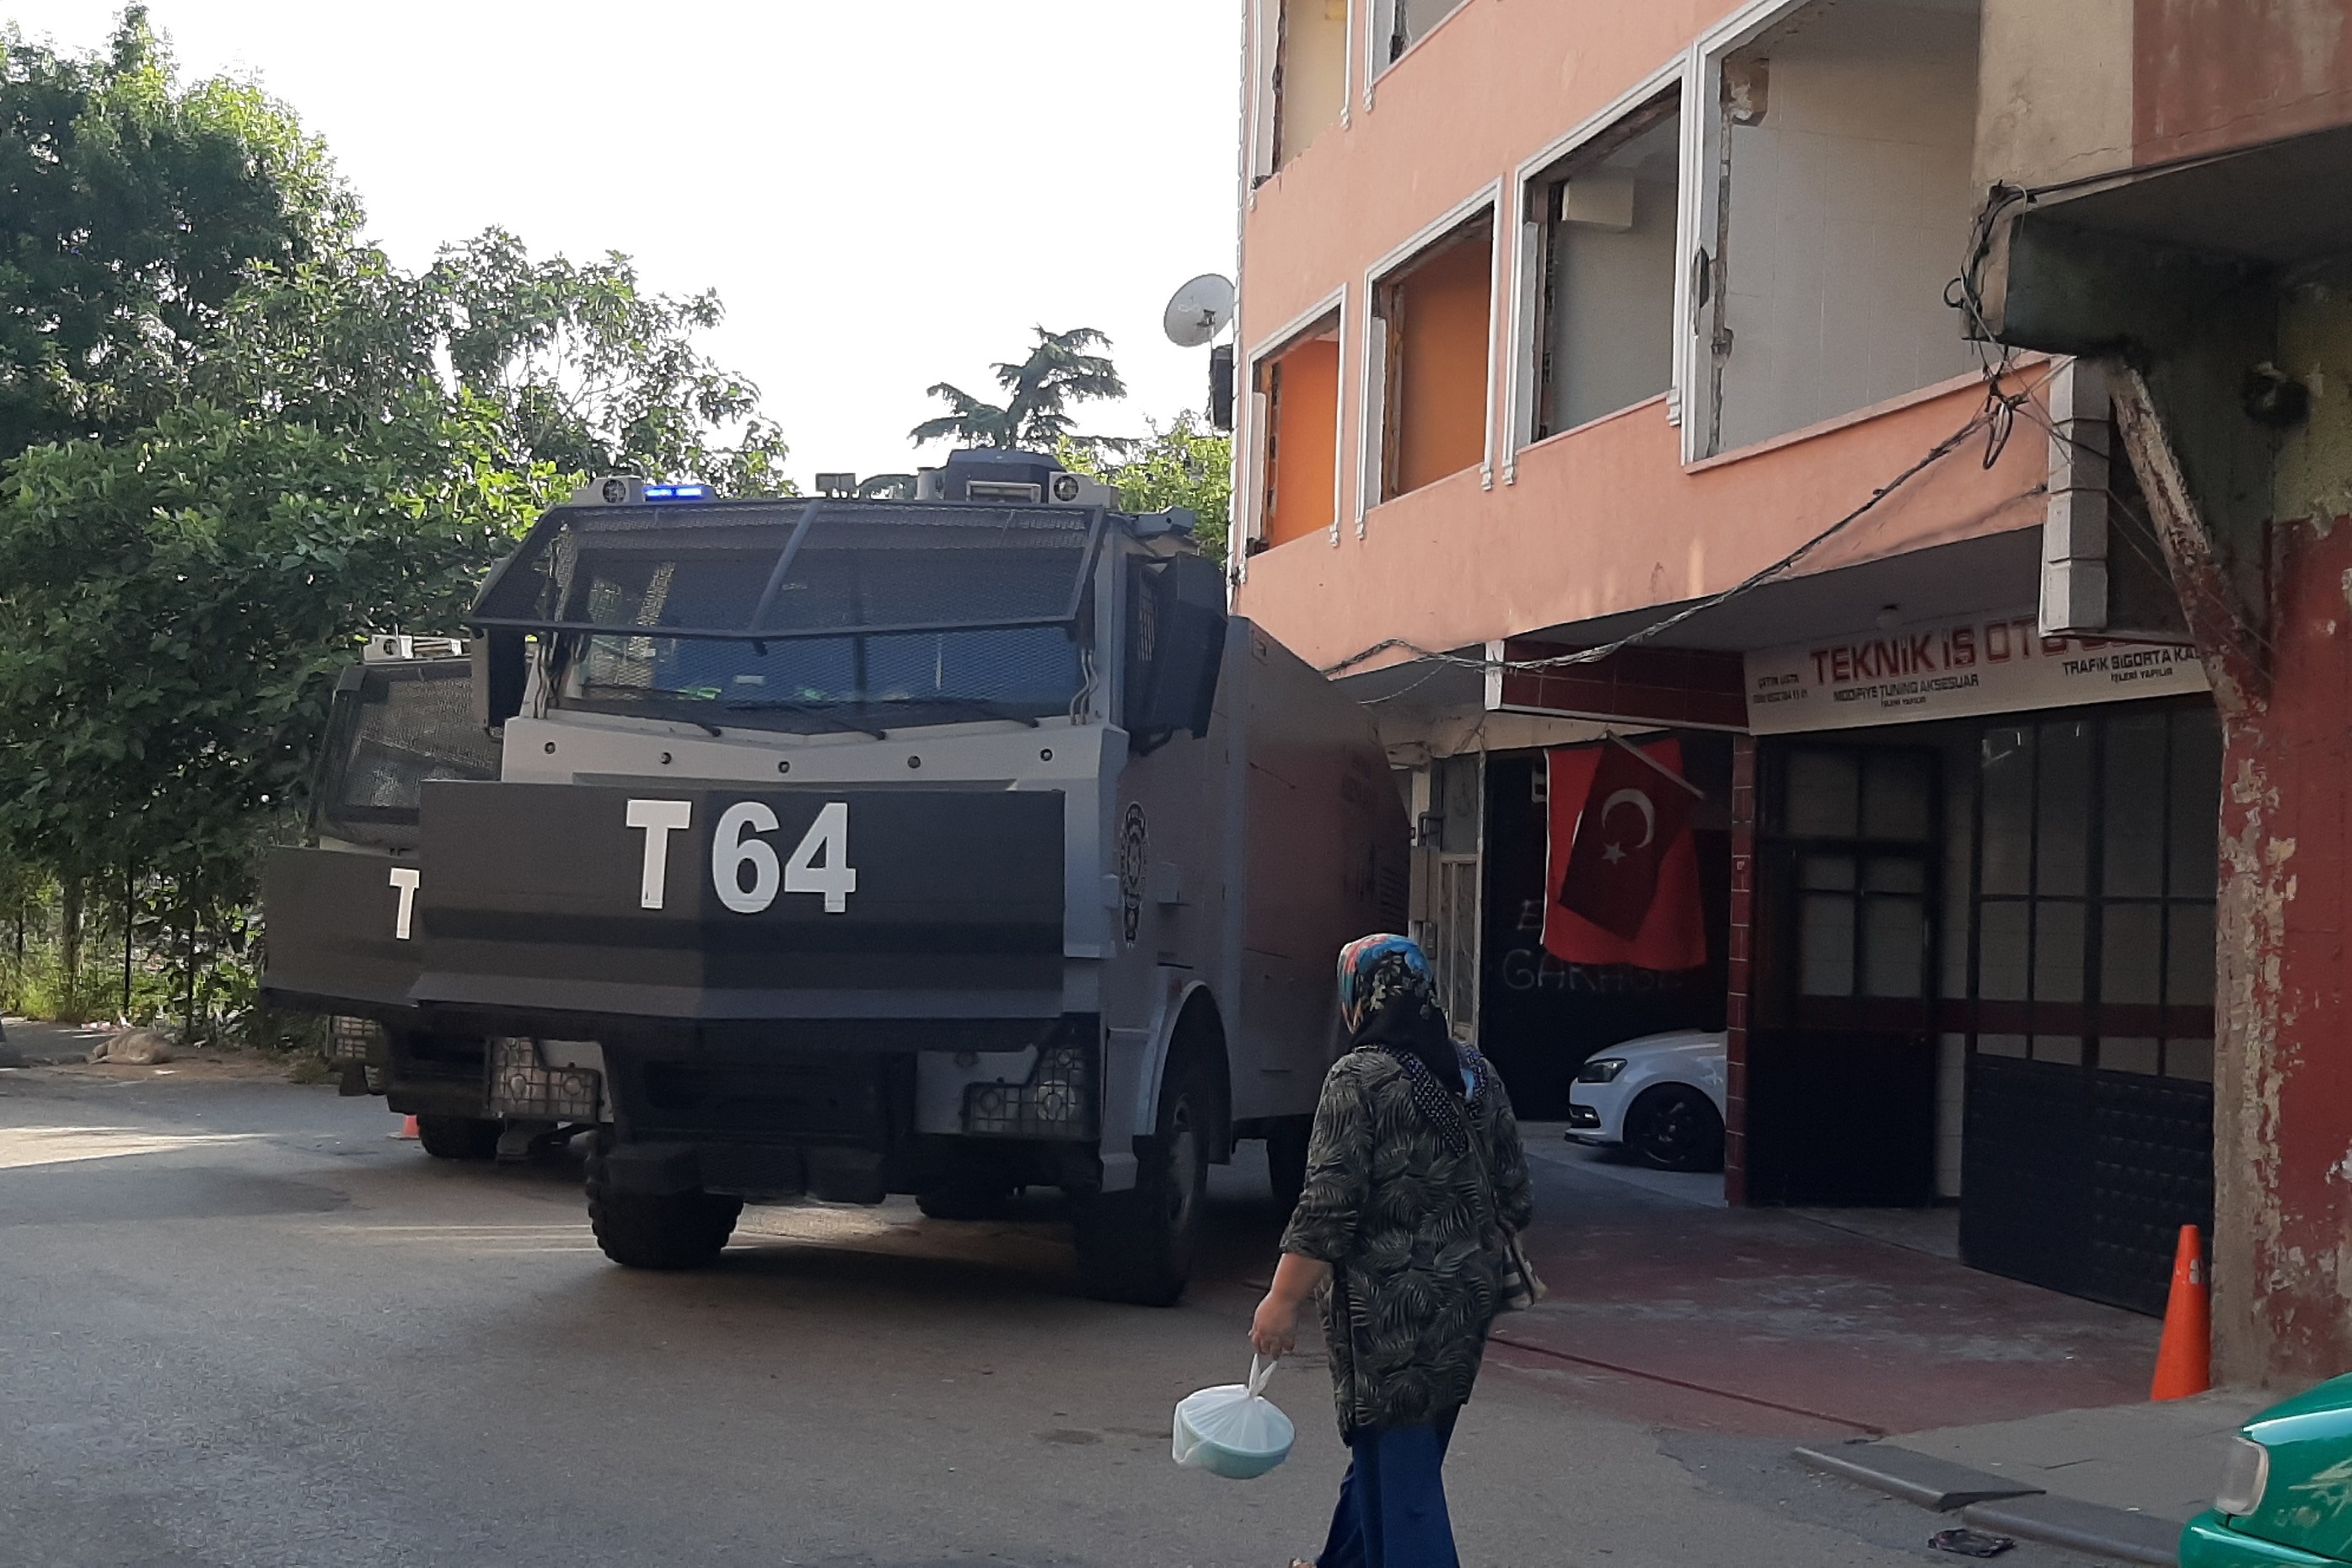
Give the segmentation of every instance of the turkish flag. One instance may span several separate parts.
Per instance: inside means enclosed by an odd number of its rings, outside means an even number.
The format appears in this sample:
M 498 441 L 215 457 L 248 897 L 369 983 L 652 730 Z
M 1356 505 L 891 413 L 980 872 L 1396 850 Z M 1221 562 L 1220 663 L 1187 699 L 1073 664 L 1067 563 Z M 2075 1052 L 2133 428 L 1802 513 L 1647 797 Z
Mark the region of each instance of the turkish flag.
M 1549 822 L 1544 947 L 1564 962 L 1672 971 L 1701 967 L 1707 960 L 1696 847 L 1688 826 L 1693 797 L 1689 791 L 1615 742 L 1596 748 L 1552 751 L 1548 757 Z M 1678 742 L 1669 739 L 1643 746 L 1642 753 L 1679 778 L 1682 760 Z

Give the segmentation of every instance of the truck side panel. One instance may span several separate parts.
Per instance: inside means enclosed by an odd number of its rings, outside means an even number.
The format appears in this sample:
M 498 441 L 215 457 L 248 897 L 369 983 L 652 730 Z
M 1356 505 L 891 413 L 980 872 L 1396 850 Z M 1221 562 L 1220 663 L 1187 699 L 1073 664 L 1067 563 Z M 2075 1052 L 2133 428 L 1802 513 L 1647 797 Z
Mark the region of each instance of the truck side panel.
M 1333 963 L 1343 943 L 1377 930 L 1402 930 L 1408 847 L 1404 816 L 1373 718 L 1318 672 L 1255 627 L 1250 627 L 1244 729 L 1246 900 L 1242 924 L 1239 1019 L 1235 1033 L 1234 1115 L 1241 1120 L 1311 1112 L 1326 1069 L 1339 1051 Z

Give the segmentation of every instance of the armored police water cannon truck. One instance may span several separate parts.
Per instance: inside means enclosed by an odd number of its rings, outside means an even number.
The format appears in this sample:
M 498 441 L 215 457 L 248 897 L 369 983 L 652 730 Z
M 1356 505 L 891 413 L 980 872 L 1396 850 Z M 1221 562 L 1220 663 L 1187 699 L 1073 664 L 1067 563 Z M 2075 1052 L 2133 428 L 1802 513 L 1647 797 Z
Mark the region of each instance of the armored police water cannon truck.
M 345 1094 L 384 1094 L 394 1110 L 417 1116 L 424 1149 L 438 1159 L 489 1159 L 505 1141 L 509 1154 L 525 1154 L 531 1138 L 556 1131 L 553 1122 L 503 1120 L 486 1102 L 486 1040 L 437 1032 L 408 995 L 418 974 L 413 899 L 419 880 L 420 789 L 425 778 L 497 779 L 499 749 L 475 716 L 470 662 L 464 643 L 453 638 L 377 635 L 366 637 L 361 660 L 341 671 L 313 774 L 306 852 L 279 853 L 266 868 L 265 906 L 279 917 L 271 927 L 264 994 L 273 1006 L 326 1016 L 329 1059 L 341 1069 Z M 387 895 L 396 900 L 393 923 L 352 918 Z
M 1223 570 L 1198 551 L 1189 512 L 1121 515 L 1106 488 L 1041 456 L 970 451 L 888 496 L 721 501 L 696 489 L 605 479 L 545 516 L 487 583 L 471 615 L 476 721 L 500 743 L 499 779 L 423 784 L 415 887 L 378 883 L 295 913 L 415 956 L 404 1002 L 440 1037 L 485 1038 L 491 1086 L 546 1084 L 599 1110 L 587 1197 L 597 1239 L 623 1265 L 679 1268 L 715 1258 L 746 1200 L 874 1201 L 911 1193 L 932 1216 L 979 1217 L 1026 1185 L 1068 1193 L 1084 1282 L 1107 1298 L 1166 1304 L 1184 1287 L 1210 1165 L 1244 1139 L 1265 1139 L 1279 1191 L 1296 1193 L 1319 1080 L 1339 1049 L 1330 963 L 1343 941 L 1403 919 L 1405 818 L 1370 717 L 1255 626 L 1225 613 Z

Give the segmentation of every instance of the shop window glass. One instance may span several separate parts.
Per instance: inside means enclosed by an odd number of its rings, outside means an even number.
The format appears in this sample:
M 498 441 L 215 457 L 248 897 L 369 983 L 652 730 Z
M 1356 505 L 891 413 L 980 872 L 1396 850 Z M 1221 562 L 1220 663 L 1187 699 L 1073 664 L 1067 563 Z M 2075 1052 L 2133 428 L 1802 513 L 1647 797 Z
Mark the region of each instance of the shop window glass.
M 2174 1006 L 2210 1006 L 2213 1001 L 2215 958 L 2215 916 L 2212 905 L 2179 903 L 2171 907 L 2167 947 L 2168 1004 Z
M 2193 1081 L 2210 1083 L 2213 1080 L 2213 1044 L 2210 1039 L 2176 1040 L 2168 1041 L 2164 1051 L 2166 1076 Z
M 2034 1061 L 2066 1066 L 2080 1067 L 2084 1060 L 2084 1039 L 2078 1036 L 2053 1036 L 2036 1035 L 2032 1041 L 2032 1057 Z
M 1979 877 L 1980 890 L 1986 894 L 2012 895 L 2029 892 L 2032 838 L 2033 736 L 2030 731 L 1999 727 L 1988 732 L 1982 743 L 1981 794 L 1982 837 Z
M 1922 894 L 1927 890 L 1927 868 L 1923 861 L 1902 856 L 1877 856 L 1870 858 L 1865 867 L 1865 889 L 1875 893 Z
M 2155 897 L 2162 894 L 2165 800 L 2160 783 L 2167 772 L 2167 716 L 2160 713 L 2116 720 L 2107 726 L 2105 770 L 2102 886 L 2109 897 Z
M 2170 799 L 2170 842 L 2168 890 L 2174 897 L 2209 899 L 2215 897 L 2218 854 L 2217 816 L 2221 777 L 2221 744 L 2217 718 L 2210 712 L 2194 711 L 2174 715 Z
M 1801 858 L 1800 871 L 1801 886 L 1808 889 L 1826 889 L 1851 890 L 1856 887 L 1856 868 L 1853 858 L 1843 855 L 1808 854 Z
M 2043 895 L 2078 896 L 2084 892 L 2090 796 L 2091 727 L 2087 722 L 2074 721 L 2042 726 L 2035 830 L 2035 891 Z
M 2084 909 L 2081 903 L 2064 900 L 2040 900 L 2035 907 L 2034 925 L 2032 996 L 2036 1002 L 2080 1003 L 2084 998 Z
M 2146 1037 L 2109 1037 L 2100 1040 L 2097 1066 L 2104 1069 L 2148 1076 L 2157 1075 L 2160 1053 L 2158 1040 Z
M 1852 838 L 1857 836 L 1860 818 L 1860 770 L 1857 757 L 1853 752 L 1799 751 L 1787 758 L 1786 818 L 1788 834 L 1795 837 Z
M 1864 994 L 1877 997 L 1917 997 L 1925 994 L 1924 975 L 1927 942 L 1927 921 L 1925 901 L 1916 898 L 1874 897 L 1864 902 Z
M 1976 1049 L 1980 1054 L 2017 1059 L 2026 1058 L 2029 1054 L 2029 1042 L 2026 1037 L 2012 1035 L 1981 1035 L 1977 1037 Z
M 2165 952 L 2162 906 L 2152 904 L 2108 904 L 2102 914 L 2100 998 L 2103 1004 L 2160 1005 Z
M 1854 994 L 1855 900 L 1840 893 L 1807 893 L 1801 901 L 1801 988 L 1804 994 L 1814 996 L 1848 996 Z
M 2022 901 L 2002 901 L 1983 903 L 1979 912 L 1977 994 L 1982 1000 L 2020 1001 L 2026 999 L 2029 971 L 2030 906 Z
M 1888 752 L 1867 755 L 1864 764 L 1864 786 L 1862 798 L 1862 837 L 1906 842 L 1926 842 L 1931 837 L 1934 792 L 1930 758 L 1915 752 Z

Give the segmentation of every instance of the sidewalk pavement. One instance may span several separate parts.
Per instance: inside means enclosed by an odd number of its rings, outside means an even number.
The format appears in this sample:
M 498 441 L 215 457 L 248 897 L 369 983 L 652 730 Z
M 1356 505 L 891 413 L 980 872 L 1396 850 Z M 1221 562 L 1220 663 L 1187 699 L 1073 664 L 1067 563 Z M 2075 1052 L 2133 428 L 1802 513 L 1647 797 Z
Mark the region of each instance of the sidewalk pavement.
M 1557 1126 L 1531 1123 L 1524 1131 L 1538 1176 L 1538 1219 L 1525 1239 L 1551 1299 L 1496 1325 L 1494 1360 L 1551 1373 L 1582 1400 L 1670 1428 L 1787 1441 L 1803 1464 L 1935 1510 L 1993 1533 L 2044 1542 L 2111 1561 L 2173 1564 L 2180 1525 L 2209 1504 L 2229 1434 L 2277 1396 L 2232 1391 L 2158 1405 L 2146 1399 L 2161 1326 L 2157 1321 L 1973 1270 L 1958 1261 L 1956 1211 L 1726 1209 L 1718 1174 L 1656 1173 L 1563 1141 Z
M 1496 1325 L 1496 1357 L 1544 1373 L 1582 1400 L 1634 1419 L 1689 1431 L 1815 1443 L 1997 1422 L 2145 1399 L 2160 1327 L 2155 1321 L 1965 1268 L 1948 1255 L 1951 1210 L 1822 1212 L 1722 1206 L 1720 1175 L 1653 1173 L 1599 1160 L 1545 1123 L 1523 1129 L 1538 1180 L 1537 1220 L 1524 1239 L 1550 1299 Z
M 1940 1511 L 1953 1511 L 1974 1528 L 2034 1539 L 2127 1562 L 2173 1564 L 2180 1525 L 2210 1505 L 2230 1434 L 2278 1396 L 2229 1389 L 2179 1401 L 2059 1411 L 2017 1420 L 1909 1433 L 1893 1439 L 1800 1447 L 1796 1455 L 1808 1465 Z

